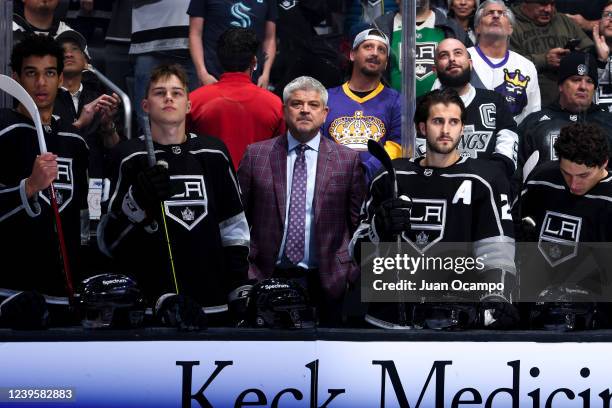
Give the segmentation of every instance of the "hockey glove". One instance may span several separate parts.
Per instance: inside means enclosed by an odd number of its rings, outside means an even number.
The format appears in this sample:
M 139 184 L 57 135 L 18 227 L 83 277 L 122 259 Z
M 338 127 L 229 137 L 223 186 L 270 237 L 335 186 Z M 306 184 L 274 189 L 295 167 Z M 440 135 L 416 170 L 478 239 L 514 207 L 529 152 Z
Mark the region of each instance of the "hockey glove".
M 537 242 L 539 239 L 539 232 L 536 225 L 535 221 L 530 217 L 524 217 L 521 221 L 520 229 L 519 233 L 519 237 L 516 237 L 522 242 Z
M 49 314 L 46 302 L 43 296 L 36 292 L 24 291 L 11 296 L 3 301 L 0 305 L 0 326 L 21 330 L 36 330 L 45 329 L 47 326 Z
M 161 296 L 157 301 L 155 307 L 155 314 L 159 322 L 165 326 L 175 327 L 182 331 L 195 331 L 207 328 L 207 318 L 200 305 L 191 297 L 169 293 Z
M 481 294 L 480 299 L 481 320 L 484 328 L 491 329 L 509 329 L 515 327 L 518 323 L 520 319 L 519 313 L 517 309 L 512 303 L 513 295 L 516 288 L 516 278 L 514 274 L 500 269 L 492 269 L 483 272 L 481 277 L 483 282 L 497 284 L 500 290 L 485 291 Z
M 388 199 L 382 202 L 380 206 L 376 210 L 373 219 L 373 226 L 378 237 L 379 241 L 390 241 L 399 234 L 410 231 L 411 224 L 410 219 L 412 204 L 412 200 L 403 194 L 401 197 Z
M 153 216 L 159 213 L 159 203 L 164 200 L 172 196 L 169 173 L 167 168 L 161 165 L 156 165 L 139 172 L 134 183 L 130 188 L 124 199 L 122 206 L 123 211 L 132 222 L 140 223 L 147 219 L 151 220 Z
M 252 287 L 256 282 L 256 280 L 249 280 L 247 283 L 233 290 L 228 296 L 228 304 L 230 315 L 237 327 L 244 327 L 247 316 L 247 308 Z

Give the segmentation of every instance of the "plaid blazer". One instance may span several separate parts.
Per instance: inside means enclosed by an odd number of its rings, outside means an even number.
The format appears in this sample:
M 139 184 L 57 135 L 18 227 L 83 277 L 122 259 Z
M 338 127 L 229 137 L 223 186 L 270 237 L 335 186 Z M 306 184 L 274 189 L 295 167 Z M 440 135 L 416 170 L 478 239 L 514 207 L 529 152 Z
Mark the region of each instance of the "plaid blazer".
M 318 154 L 314 197 L 313 197 L 315 236 L 319 257 L 319 271 L 322 288 L 329 298 L 336 299 L 343 295 L 348 282 L 354 282 L 360 273 L 358 267 L 348 254 L 348 244 L 358 224 L 359 211 L 366 192 L 364 170 L 357 152 L 336 143 L 322 136 Z M 238 175 L 246 215 L 251 229 L 249 277 L 260 280 L 272 276 L 282 241 L 285 221 L 287 200 L 286 193 L 287 185 L 286 164 L 288 153 L 287 136 L 278 137 L 249 145 L 238 169 Z

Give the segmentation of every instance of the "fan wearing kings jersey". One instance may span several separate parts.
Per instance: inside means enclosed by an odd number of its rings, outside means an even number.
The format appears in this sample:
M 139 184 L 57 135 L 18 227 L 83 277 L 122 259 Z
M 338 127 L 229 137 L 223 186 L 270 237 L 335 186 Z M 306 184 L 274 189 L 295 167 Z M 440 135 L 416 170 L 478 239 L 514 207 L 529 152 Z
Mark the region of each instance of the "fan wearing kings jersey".
M 468 157 L 491 160 L 499 166 L 510 178 L 516 169 L 518 142 L 517 126 L 504 98 L 495 92 L 490 90 L 474 88 L 470 83 L 472 68 L 472 62 L 465 46 L 459 41 L 455 39 L 447 39 L 440 42 L 435 52 L 434 65 L 439 81 L 443 88 L 453 88 L 458 92 L 466 107 L 466 119 L 462 136 L 458 148 L 461 154 Z M 422 155 L 425 149 L 425 142 L 424 138 L 418 138 L 417 143 L 421 142 L 419 149 Z
M 226 147 L 218 138 L 185 133 L 185 117 L 190 108 L 186 75 L 179 65 L 161 65 L 152 71 L 146 97 L 142 102 L 143 110 L 149 115 L 157 165 L 150 167 L 147 163 L 147 154 L 143 137 L 117 145 L 111 155 L 111 192 L 107 211 L 98 228 L 99 245 L 103 252 L 115 258 L 125 274 L 134 276 L 151 305 L 159 298 L 156 308 L 170 297 L 181 296 L 196 302 L 215 324 L 225 324 L 227 319 L 228 301 L 246 279 L 248 267 L 249 232 L 232 163 Z M 161 201 L 168 231 L 166 235 L 160 203 Z M 169 259 L 167 235 L 174 263 Z
M 554 284 L 564 286 L 570 283 L 595 292 L 603 288 L 596 283 L 602 281 L 601 271 L 611 269 L 609 261 L 594 267 L 584 262 L 586 255 L 600 253 L 587 243 L 602 242 L 612 242 L 612 178 L 607 169 L 609 158 L 607 137 L 601 128 L 595 124 L 575 123 L 562 128 L 554 146 L 558 160 L 549 161 L 535 168 L 528 176 L 521 192 L 519 201 L 515 203 L 514 210 L 519 211 L 524 241 L 538 241 L 537 257 L 537 261 L 529 258 L 532 271 L 527 270 L 525 275 L 537 273 L 539 280 L 533 282 L 542 284 L 539 288 L 529 282 L 528 286 L 541 290 L 548 285 Z M 609 275 L 604 281 L 609 281 Z
M 391 198 L 390 180 L 387 171 L 377 174 L 370 186 L 370 195 L 365 204 L 362 215 L 363 220 L 353 237 L 352 248 L 359 250 L 359 242 L 392 242 L 397 234 L 420 254 L 427 254 L 441 242 L 468 243 L 474 257 L 484 257 L 484 267 L 478 279 L 504 284 L 504 292 L 493 295 L 497 301 L 485 315 L 489 317 L 482 322 L 485 327 L 508 327 L 516 322 L 516 312 L 509 303 L 515 275 L 513 226 L 508 199 L 509 183 L 500 170 L 489 162 L 461 156 L 457 148 L 461 135 L 465 118 L 465 108 L 461 99 L 454 89 L 434 90 L 420 100 L 415 113 L 415 123 L 427 141 L 425 156 L 414 160 L 397 159 L 392 162 L 397 174 L 398 198 Z M 396 328 L 397 308 L 394 304 L 372 303 L 366 316 L 368 322 L 381 327 Z M 480 299 L 485 302 L 492 299 L 493 293 L 485 293 Z
M 87 204 L 87 183 L 88 149 L 86 143 L 71 125 L 52 115 L 55 98 L 62 79 L 63 61 L 63 49 L 50 37 L 33 35 L 26 37 L 13 48 L 11 58 L 13 76 L 33 99 L 40 113 L 48 152 L 41 155 L 34 123 L 23 105 L 19 104 L 16 109 L 1 109 L 0 114 L 0 232 L 3 238 L 1 253 L 4 262 L 0 279 L 0 326 L 8 317 L 6 311 L 11 308 L 9 304 L 18 291 L 35 291 L 46 296 L 48 302 L 68 305 L 68 295 L 54 222 L 54 216 L 49 199 L 48 187 L 54 183 L 70 266 L 75 279 L 81 273 L 78 260 L 81 247 L 81 222 L 88 223 Z M 31 328 L 43 326 L 40 316 L 31 316 L 33 321 L 22 323 Z M 38 295 L 39 302 L 29 302 L 40 310 L 46 302 Z M 4 298 L 10 298 L 6 303 L 2 303 Z

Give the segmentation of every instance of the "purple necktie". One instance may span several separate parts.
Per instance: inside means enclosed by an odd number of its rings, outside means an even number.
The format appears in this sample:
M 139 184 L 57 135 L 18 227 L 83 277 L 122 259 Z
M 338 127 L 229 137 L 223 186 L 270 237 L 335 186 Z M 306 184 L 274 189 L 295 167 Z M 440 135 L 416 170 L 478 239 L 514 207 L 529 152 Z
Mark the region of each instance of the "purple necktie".
M 294 165 L 292 180 L 289 214 L 289 220 L 285 250 L 285 255 L 292 263 L 297 265 L 304 258 L 305 232 L 305 208 L 307 180 L 307 172 L 305 158 L 306 145 L 301 144 L 296 147 L 297 156 Z

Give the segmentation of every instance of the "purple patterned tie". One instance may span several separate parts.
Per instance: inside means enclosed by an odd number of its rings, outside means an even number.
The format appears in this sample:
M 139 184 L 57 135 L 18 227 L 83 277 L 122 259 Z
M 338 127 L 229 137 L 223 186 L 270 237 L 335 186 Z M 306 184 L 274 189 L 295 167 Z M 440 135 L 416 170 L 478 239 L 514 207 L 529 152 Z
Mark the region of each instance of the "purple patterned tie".
M 307 180 L 307 172 L 305 158 L 306 145 L 300 144 L 295 148 L 297 155 L 294 165 L 292 180 L 289 214 L 289 220 L 285 250 L 285 255 L 292 263 L 297 265 L 304 258 L 305 232 L 305 208 Z

